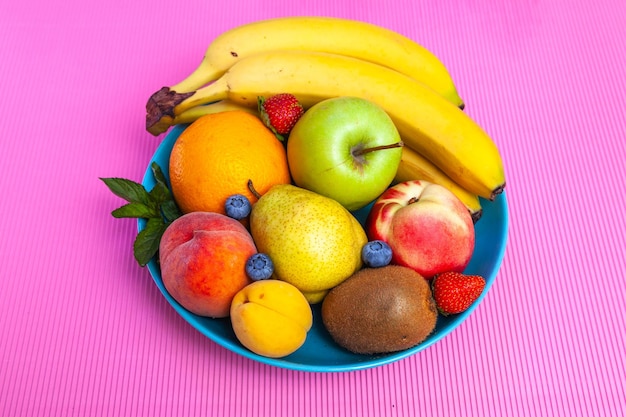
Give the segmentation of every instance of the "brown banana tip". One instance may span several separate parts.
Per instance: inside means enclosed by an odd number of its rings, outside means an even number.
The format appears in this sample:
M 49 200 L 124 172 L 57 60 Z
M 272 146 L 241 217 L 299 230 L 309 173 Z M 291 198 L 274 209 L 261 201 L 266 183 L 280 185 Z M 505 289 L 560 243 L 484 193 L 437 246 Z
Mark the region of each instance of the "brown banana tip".
M 473 224 L 475 224 L 481 219 L 482 215 L 482 209 L 476 211 L 470 212 L 472 220 Z
M 504 182 L 493 190 L 492 191 L 490 198 L 491 201 L 495 200 L 496 196 L 503 193 L 504 190 L 506 185 L 506 182 Z
M 461 103 L 460 103 L 458 107 L 459 107 L 460 110 L 464 110 L 465 108 L 465 103 L 463 102 Z

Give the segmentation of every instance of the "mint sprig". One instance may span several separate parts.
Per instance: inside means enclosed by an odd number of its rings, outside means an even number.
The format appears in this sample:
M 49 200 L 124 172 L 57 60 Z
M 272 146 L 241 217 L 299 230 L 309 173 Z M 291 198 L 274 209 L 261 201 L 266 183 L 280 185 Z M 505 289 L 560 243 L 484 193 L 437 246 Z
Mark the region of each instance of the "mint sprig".
M 161 238 L 165 230 L 171 222 L 182 215 L 174 200 L 166 179 L 161 169 L 157 163 L 153 162 L 150 167 L 155 180 L 155 186 L 149 191 L 141 184 L 125 178 L 100 178 L 115 195 L 127 201 L 128 203 L 112 211 L 112 216 L 116 218 L 143 218 L 147 220 L 144 229 L 138 233 L 133 244 L 134 256 L 140 266 L 145 267 L 153 257 L 157 255 Z

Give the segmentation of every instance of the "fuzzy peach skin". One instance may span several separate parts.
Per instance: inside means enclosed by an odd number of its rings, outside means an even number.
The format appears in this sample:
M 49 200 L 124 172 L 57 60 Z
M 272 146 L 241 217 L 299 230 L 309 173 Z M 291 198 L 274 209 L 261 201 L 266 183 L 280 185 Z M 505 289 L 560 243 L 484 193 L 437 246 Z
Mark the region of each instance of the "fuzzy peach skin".
M 245 273 L 245 264 L 248 258 L 257 252 L 253 239 L 245 227 L 239 222 L 222 214 L 206 212 L 191 212 L 180 217 L 169 225 L 162 237 L 159 250 L 161 273 L 164 285 L 171 296 L 186 309 L 198 315 L 216 318 L 229 316 L 231 302 L 236 293 L 252 282 Z
M 370 240 L 382 240 L 388 243 L 393 252 L 392 263 L 412 268 L 428 280 L 437 274 L 446 271 L 463 271 L 469 262 L 474 250 L 475 240 L 475 232 L 471 215 L 465 206 L 453 193 L 443 186 L 424 181 L 406 181 L 389 188 L 375 202 L 366 221 L 366 232 Z

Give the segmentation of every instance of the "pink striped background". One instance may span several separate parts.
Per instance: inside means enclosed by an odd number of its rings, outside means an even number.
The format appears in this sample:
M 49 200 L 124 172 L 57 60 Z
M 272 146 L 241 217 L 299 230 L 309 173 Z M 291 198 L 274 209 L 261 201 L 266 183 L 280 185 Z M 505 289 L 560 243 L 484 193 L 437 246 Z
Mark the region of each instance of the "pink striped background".
M 626 8 L 622 0 L 394 1 L 361 0 L 296 2 L 286 0 L 211 2 L 193 0 L 183 3 L 111 0 L 104 2 L 69 0 L 63 3 L 28 0 L 13 2 L 0 2 L 0 114 L 3 121 L 0 182 L 0 407 L 1 416 L 156 416 L 416 416 L 623 416 L 626 412 L 625 286 L 626 206 L 626 101 Z M 214 344 L 185 323 L 163 299 L 147 271 L 136 266 L 130 249 L 137 227 L 133 221 L 115 220 L 108 213 L 121 204 L 97 178 L 114 175 L 139 180 L 159 141 L 144 131 L 144 104 L 152 91 L 183 78 L 199 61 L 210 39 L 234 25 L 262 18 L 297 14 L 330 15 L 364 20 L 392 28 L 428 46 L 448 65 L 467 104 L 467 110 L 497 141 L 506 162 L 511 225 L 507 253 L 499 276 L 483 303 L 460 328 L 426 351 L 387 366 L 352 373 L 326 374 L 292 372 L 251 362 Z

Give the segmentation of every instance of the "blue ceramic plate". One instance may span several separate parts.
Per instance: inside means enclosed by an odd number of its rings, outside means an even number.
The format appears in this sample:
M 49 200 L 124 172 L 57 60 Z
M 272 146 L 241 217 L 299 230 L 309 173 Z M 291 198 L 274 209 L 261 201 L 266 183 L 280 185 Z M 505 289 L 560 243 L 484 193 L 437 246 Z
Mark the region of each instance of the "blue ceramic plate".
M 198 316 L 187 311 L 170 296 L 164 287 L 158 266 L 153 259 L 147 266 L 156 284 L 163 295 L 176 311 L 191 325 L 216 343 L 247 358 L 270 365 L 294 370 L 318 372 L 339 372 L 361 370 L 391 363 L 412 355 L 432 345 L 450 333 L 468 317 L 486 295 L 495 279 L 504 255 L 508 231 L 508 213 L 506 197 L 504 193 L 491 202 L 483 201 L 483 215 L 476 225 L 476 239 L 475 252 L 465 272 L 483 276 L 486 280 L 486 287 L 480 298 L 466 311 L 457 315 L 446 317 L 439 316 L 435 331 L 423 342 L 414 348 L 395 353 L 380 355 L 359 355 L 351 353 L 337 345 L 331 338 L 322 324 L 319 304 L 313 306 L 314 323 L 303 346 L 291 355 L 278 359 L 264 357 L 251 352 L 239 343 L 231 327 L 229 319 L 213 319 Z M 149 190 L 155 185 L 150 166 L 154 161 L 160 166 L 168 179 L 169 156 L 174 143 L 185 127 L 180 125 L 173 128 L 161 144 L 148 165 L 142 184 Z M 367 214 L 367 209 L 361 209 L 356 215 L 363 222 Z M 141 218 L 138 223 L 139 231 L 145 227 L 145 221 Z

